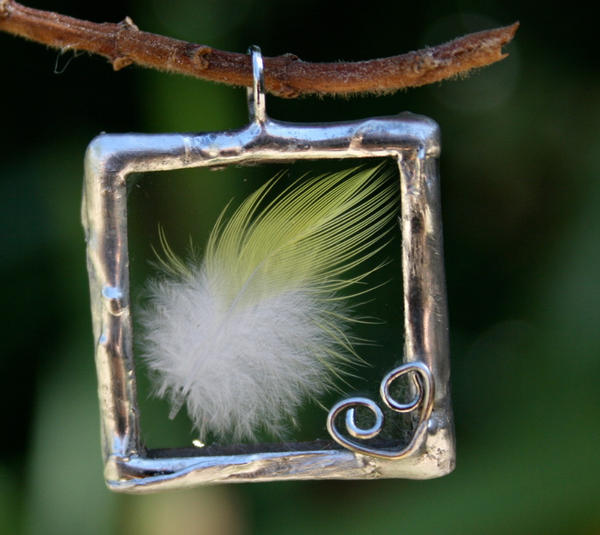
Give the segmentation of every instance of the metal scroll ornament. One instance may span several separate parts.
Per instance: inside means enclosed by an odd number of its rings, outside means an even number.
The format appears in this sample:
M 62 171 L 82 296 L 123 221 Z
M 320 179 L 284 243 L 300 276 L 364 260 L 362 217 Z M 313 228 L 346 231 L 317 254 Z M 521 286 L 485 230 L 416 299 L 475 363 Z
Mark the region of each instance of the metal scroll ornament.
M 301 124 L 276 121 L 266 115 L 262 60 L 259 49 L 251 48 L 254 84 L 248 91 L 249 125 L 236 130 L 191 134 L 101 134 L 87 148 L 82 215 L 86 239 L 105 472 L 106 484 L 115 491 L 139 493 L 218 482 L 312 479 L 434 478 L 453 470 L 455 455 L 452 411 L 450 406 L 448 333 L 437 160 L 440 150 L 438 125 L 430 119 L 408 113 L 392 116 L 336 123 Z M 262 446 L 186 448 L 155 451 L 146 448 L 141 436 L 137 396 L 129 279 L 129 258 L 127 228 L 127 182 L 129 174 L 197 167 L 218 167 L 273 162 L 348 158 L 387 158 L 394 161 L 399 172 L 401 215 L 404 330 L 398 334 L 404 338 L 403 363 L 389 372 L 381 381 L 378 400 L 352 396 L 332 406 L 325 424 L 333 440 Z M 410 438 L 378 441 L 389 414 L 409 413 L 412 423 Z M 408 400 L 394 399 L 395 382 L 408 380 Z M 371 425 L 360 424 L 357 411 L 371 411 Z
M 346 410 L 345 426 L 348 434 L 355 438 L 363 441 L 377 437 L 383 429 L 384 417 L 382 410 L 375 402 L 370 399 L 362 397 L 352 397 L 339 402 L 333 406 L 328 415 L 327 422 L 327 429 L 334 440 L 341 445 L 355 452 L 386 459 L 400 460 L 412 453 L 426 431 L 427 422 L 431 414 L 433 404 L 434 384 L 429 368 L 421 362 L 403 364 L 390 372 L 383 378 L 380 387 L 380 396 L 384 404 L 394 412 L 403 413 L 418 412 L 417 425 L 409 444 L 397 450 L 392 450 L 370 447 L 364 444 L 345 437 L 337 428 L 336 419 L 339 414 Z M 404 375 L 411 375 L 415 396 L 411 401 L 404 403 L 399 402 L 390 395 L 390 387 L 393 382 Z M 360 406 L 367 408 L 373 415 L 375 420 L 372 426 L 368 428 L 362 428 L 357 425 L 355 417 L 355 409 Z

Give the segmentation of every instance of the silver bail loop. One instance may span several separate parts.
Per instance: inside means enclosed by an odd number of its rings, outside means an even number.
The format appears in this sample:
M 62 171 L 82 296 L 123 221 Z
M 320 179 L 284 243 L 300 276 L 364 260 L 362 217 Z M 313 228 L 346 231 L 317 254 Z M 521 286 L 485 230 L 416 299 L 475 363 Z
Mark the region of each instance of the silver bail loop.
M 248 52 L 251 56 L 253 80 L 252 88 L 247 88 L 247 93 L 248 109 L 250 122 L 256 122 L 261 124 L 266 121 L 266 109 L 265 96 L 263 60 L 260 47 L 253 45 L 249 47 Z

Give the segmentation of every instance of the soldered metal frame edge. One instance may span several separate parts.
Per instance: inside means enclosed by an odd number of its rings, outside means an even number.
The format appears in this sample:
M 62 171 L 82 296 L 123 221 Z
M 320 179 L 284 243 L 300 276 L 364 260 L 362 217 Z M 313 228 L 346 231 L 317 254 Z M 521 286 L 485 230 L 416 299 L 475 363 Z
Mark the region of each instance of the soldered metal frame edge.
M 455 467 L 455 441 L 450 395 L 449 349 L 438 168 L 436 163 L 440 153 L 439 128 L 431 119 L 405 112 L 395 116 L 336 123 L 305 124 L 277 122 L 251 108 L 251 124 L 238 130 L 189 134 L 101 134 L 90 143 L 86 152 L 82 219 L 85 232 L 97 374 L 105 479 L 109 488 L 118 492 L 143 493 L 210 483 L 318 479 L 367 479 L 390 478 L 426 479 L 447 475 Z M 431 403 L 411 444 L 398 455 L 364 452 L 358 447 L 341 447 L 333 441 L 315 448 L 261 452 L 206 455 L 180 454 L 181 450 L 163 451 L 159 457 L 147 450 L 141 440 L 132 336 L 127 225 L 127 176 L 134 173 L 204 167 L 347 158 L 392 158 L 397 164 L 400 176 L 405 365 L 423 371 L 431 380 Z

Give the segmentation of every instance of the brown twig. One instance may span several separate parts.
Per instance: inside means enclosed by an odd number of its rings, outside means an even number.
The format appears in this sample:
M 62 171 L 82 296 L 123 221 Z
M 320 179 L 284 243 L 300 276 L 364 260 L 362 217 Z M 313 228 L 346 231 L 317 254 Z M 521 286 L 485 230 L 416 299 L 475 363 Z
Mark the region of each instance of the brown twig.
M 252 82 L 250 59 L 246 54 L 228 52 L 159 35 L 140 31 L 129 17 L 119 23 L 93 23 L 54 13 L 29 8 L 11 0 L 0 0 L 0 30 L 63 50 L 80 50 L 104 56 L 110 60 L 115 71 L 132 64 L 193 76 L 203 79 L 239 86 L 250 86 Z M 419 86 L 446 79 L 503 59 L 502 47 L 513 39 L 519 23 L 508 26 L 467 35 L 442 45 L 387 58 L 356 62 L 324 63 L 305 62 L 291 54 L 264 59 L 266 90 L 272 94 L 290 98 L 308 94 L 331 95 L 391 92 L 402 88 Z

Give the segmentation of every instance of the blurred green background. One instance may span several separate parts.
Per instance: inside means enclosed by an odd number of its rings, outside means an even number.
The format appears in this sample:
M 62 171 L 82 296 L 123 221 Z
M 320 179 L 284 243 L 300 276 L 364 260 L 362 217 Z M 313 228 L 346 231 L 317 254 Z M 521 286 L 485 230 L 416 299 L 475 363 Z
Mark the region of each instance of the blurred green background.
M 149 496 L 120 496 L 105 490 L 101 470 L 96 389 L 83 236 L 79 220 L 83 155 L 88 142 L 99 132 L 150 132 L 220 130 L 242 126 L 246 121 L 244 90 L 129 67 L 115 74 L 104 59 L 59 53 L 0 33 L 3 63 L 0 142 L 1 270 L 5 299 L 1 357 L 3 436 L 0 445 L 0 532 L 35 534 L 233 534 L 328 533 L 600 534 L 599 388 L 600 366 L 600 93 L 595 21 L 580 8 L 508 1 L 382 2 L 281 2 L 246 0 L 89 2 L 32 0 L 28 5 L 96 21 L 120 21 L 128 14 L 141 29 L 240 52 L 256 42 L 267 56 L 290 52 L 310 61 L 356 60 L 390 55 L 444 41 L 464 33 L 518 21 L 522 24 L 507 60 L 463 79 L 377 98 L 266 100 L 271 117 L 294 121 L 333 121 L 392 114 L 407 109 L 437 119 L 444 135 L 441 165 L 458 463 L 453 475 L 433 481 L 301 482 L 216 486 Z M 176 207 L 187 202 L 184 189 L 168 200 Z

